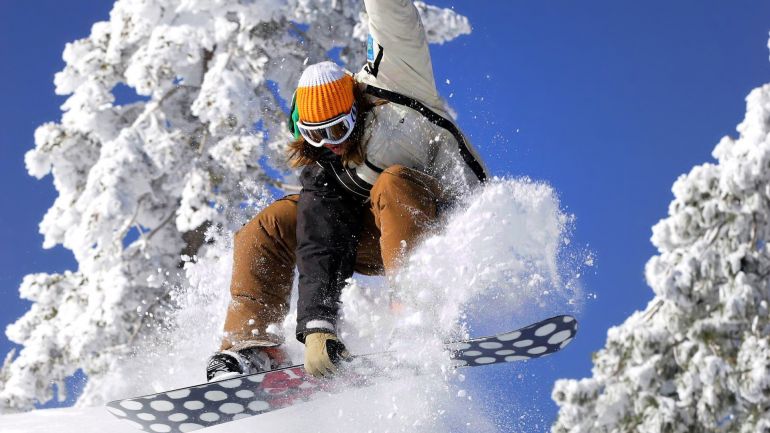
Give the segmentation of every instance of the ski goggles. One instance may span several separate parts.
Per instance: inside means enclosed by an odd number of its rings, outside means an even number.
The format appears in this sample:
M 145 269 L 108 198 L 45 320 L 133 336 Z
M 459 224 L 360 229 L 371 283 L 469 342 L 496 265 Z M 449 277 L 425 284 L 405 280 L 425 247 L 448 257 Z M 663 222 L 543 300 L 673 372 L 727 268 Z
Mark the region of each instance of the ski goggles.
M 304 139 L 313 146 L 320 147 L 326 144 L 336 145 L 341 143 L 350 137 L 355 126 L 357 110 L 354 103 L 349 113 L 341 115 L 331 120 L 321 123 L 316 124 L 310 123 L 305 123 L 301 121 L 296 121 L 296 128 Z

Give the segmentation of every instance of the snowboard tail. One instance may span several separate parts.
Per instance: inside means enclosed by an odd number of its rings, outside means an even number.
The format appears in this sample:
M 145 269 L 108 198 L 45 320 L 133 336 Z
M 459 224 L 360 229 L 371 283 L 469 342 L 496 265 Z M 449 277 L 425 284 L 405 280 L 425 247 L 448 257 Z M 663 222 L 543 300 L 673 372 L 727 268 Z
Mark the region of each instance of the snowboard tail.
M 574 317 L 562 314 L 511 332 L 452 343 L 447 343 L 447 348 L 452 350 L 451 358 L 458 361 L 458 366 L 476 366 L 527 360 L 542 357 L 559 351 L 571 342 L 577 332 L 577 322 Z
M 319 392 L 336 393 L 352 388 L 361 388 L 371 384 L 371 378 L 393 376 L 404 372 L 400 369 L 381 369 L 372 360 L 387 354 L 372 354 L 353 357 L 353 361 L 342 366 L 340 373 L 331 380 L 315 378 L 306 373 L 302 365 L 295 366 L 223 380 L 135 398 L 114 401 L 107 404 L 107 409 L 115 416 L 126 421 L 147 432 L 187 432 L 276 410 L 310 400 Z M 571 315 L 554 317 L 511 332 L 485 337 L 447 343 L 446 347 L 457 367 L 469 367 L 519 361 L 542 357 L 559 351 L 571 342 L 577 332 L 577 322 Z

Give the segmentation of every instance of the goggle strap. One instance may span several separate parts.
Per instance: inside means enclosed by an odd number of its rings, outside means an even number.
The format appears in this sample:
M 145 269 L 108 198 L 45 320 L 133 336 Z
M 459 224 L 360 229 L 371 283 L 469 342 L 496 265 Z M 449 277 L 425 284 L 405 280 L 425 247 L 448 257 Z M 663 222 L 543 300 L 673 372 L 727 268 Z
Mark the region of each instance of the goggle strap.
M 296 98 L 297 96 L 296 91 L 293 93 L 291 105 L 289 113 L 290 113 L 289 118 L 287 123 L 290 134 L 295 138 L 293 139 L 298 139 L 302 136 L 297 123 L 299 120 L 299 111 L 296 102 Z

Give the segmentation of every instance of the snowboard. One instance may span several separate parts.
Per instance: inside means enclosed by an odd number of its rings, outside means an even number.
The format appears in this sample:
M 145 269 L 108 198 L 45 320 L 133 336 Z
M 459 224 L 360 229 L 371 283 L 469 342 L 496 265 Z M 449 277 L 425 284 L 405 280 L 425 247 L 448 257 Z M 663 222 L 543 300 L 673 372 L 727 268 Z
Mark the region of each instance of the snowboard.
M 305 373 L 303 366 L 299 365 L 133 398 L 107 403 L 107 410 L 120 419 L 133 424 L 141 430 L 152 433 L 187 432 L 291 406 L 312 399 L 315 395 L 339 393 L 347 389 L 364 387 L 371 384 L 373 378 L 390 377 L 400 377 L 404 372 L 401 367 L 383 368 L 374 361 L 389 355 L 385 353 L 354 356 L 353 361 L 342 363 L 338 374 L 333 379 L 318 379 Z M 444 344 L 455 366 L 459 368 L 512 362 L 538 358 L 557 352 L 570 343 L 577 333 L 577 322 L 573 316 L 561 315 L 544 320 L 514 331 L 480 338 L 451 342 Z

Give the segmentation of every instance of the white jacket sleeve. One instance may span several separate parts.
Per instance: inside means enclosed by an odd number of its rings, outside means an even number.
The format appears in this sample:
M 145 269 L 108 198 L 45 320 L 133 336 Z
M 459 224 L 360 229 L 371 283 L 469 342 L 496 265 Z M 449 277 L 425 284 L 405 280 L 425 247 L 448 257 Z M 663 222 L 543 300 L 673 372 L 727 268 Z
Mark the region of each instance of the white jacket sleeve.
M 367 64 L 357 77 L 361 81 L 399 93 L 416 99 L 433 109 L 443 113 L 443 105 L 436 88 L 427 38 L 419 13 L 411 0 L 365 0 L 365 5 L 369 20 L 369 38 L 367 44 Z

